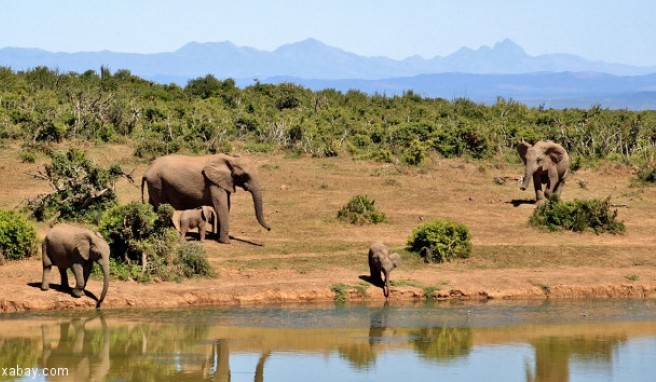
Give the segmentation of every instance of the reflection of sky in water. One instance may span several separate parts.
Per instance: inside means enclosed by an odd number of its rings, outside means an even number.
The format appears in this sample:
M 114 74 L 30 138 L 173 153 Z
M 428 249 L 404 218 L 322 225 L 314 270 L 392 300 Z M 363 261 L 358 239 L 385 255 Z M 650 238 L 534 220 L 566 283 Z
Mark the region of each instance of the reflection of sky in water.
M 381 354 L 370 368 L 360 369 L 354 367 L 336 353 L 327 355 L 317 354 L 273 353 L 267 361 L 265 369 L 265 381 L 311 381 L 315 382 L 354 381 L 438 381 L 461 382 L 481 381 L 526 382 L 526 368 L 535 364 L 535 353 L 532 346 L 525 344 L 476 346 L 467 357 L 461 357 L 448 362 L 437 363 L 421 359 L 413 351 L 397 350 Z M 612 363 L 593 362 L 577 357 L 571 359 L 569 382 L 600 382 L 607 381 L 630 382 L 653 382 L 656 378 L 656 337 L 635 338 L 617 347 L 613 355 Z M 260 354 L 242 353 L 231 355 L 230 363 L 233 381 L 252 381 Z

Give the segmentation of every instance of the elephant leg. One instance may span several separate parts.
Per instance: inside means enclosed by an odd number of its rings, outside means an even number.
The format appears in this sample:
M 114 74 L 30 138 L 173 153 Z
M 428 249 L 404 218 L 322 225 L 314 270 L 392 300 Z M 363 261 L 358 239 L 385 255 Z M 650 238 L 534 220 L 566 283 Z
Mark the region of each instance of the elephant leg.
M 213 206 L 218 216 L 218 228 L 219 234 L 218 241 L 221 243 L 228 244 L 230 243 L 229 234 L 229 194 L 225 191 L 217 187 L 212 187 L 211 192 L 213 202 Z
M 67 290 L 70 288 L 68 278 L 67 268 L 58 267 L 58 271 L 59 269 L 61 283 L 60 284 L 63 289 Z
M 76 286 L 72 291 L 72 295 L 77 298 L 84 296 L 84 289 L 85 285 L 84 278 L 84 272 L 82 264 L 78 263 L 74 263 L 71 267 L 75 277 L 76 281 Z
M 542 180 L 541 176 L 536 173 L 533 177 L 534 188 L 536 196 L 536 201 L 540 202 L 541 201 L 545 199 L 544 192 L 543 194 L 542 187 Z
M 181 222 L 180 227 L 180 241 L 184 241 L 183 242 L 186 240 L 186 236 L 188 229 L 188 228 L 185 224 L 184 226 Z
M 86 284 L 88 281 L 88 279 L 93 269 L 93 263 L 90 261 L 84 265 L 83 270 L 84 282 L 84 286 L 86 286 Z
M 554 189 L 554 194 L 559 195 L 560 195 L 561 192 L 565 182 L 565 179 L 562 179 L 558 181 L 555 188 Z
M 45 291 L 49 289 L 49 274 L 51 270 L 52 266 L 52 262 L 47 253 L 45 241 L 42 247 L 42 257 L 43 273 L 41 289 Z
M 198 228 L 200 239 L 201 243 L 202 242 L 205 240 L 206 230 L 206 223 L 202 222 L 204 223 L 199 224 Z

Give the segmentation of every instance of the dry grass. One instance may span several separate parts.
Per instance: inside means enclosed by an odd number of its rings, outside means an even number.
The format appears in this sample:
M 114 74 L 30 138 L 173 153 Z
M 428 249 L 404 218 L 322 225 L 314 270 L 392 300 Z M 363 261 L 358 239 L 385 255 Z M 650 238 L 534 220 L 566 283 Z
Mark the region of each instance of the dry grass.
M 268 233 L 256 223 L 249 194 L 239 190 L 233 197 L 231 217 L 232 245 L 221 245 L 209 240 L 205 245 L 212 261 L 219 269 L 288 269 L 302 274 L 318 270 L 347 269 L 361 273 L 367 273 L 366 255 L 368 246 L 375 241 L 384 241 L 391 249 L 403 251 L 410 232 L 423 221 L 435 218 L 445 218 L 470 226 L 474 248 L 471 259 L 440 265 L 440 269 L 450 270 L 558 267 L 618 267 L 655 266 L 656 232 L 656 189 L 630 187 L 631 170 L 622 166 L 607 165 L 591 170 L 581 170 L 569 179 L 563 195 L 563 199 L 612 197 L 611 203 L 630 206 L 619 210 L 619 218 L 626 223 L 626 232 L 623 236 L 543 232 L 528 226 L 528 218 L 535 206 L 521 202 L 532 198 L 532 192 L 522 192 L 513 180 L 498 186 L 493 177 L 519 177 L 522 173 L 521 165 L 501 164 L 432 158 L 422 168 L 411 168 L 342 158 L 290 158 L 283 154 L 258 154 L 249 156 L 257 163 L 264 186 L 265 215 L 273 229 Z M 48 190 L 47 184 L 26 175 L 47 161 L 44 155 L 34 164 L 21 163 L 19 147 L 6 147 L 0 154 L 0 207 L 10 209 L 20 205 L 24 199 Z M 340 207 L 356 194 L 364 194 L 375 200 L 377 208 L 387 215 L 388 222 L 370 226 L 355 226 L 337 221 L 336 214 Z M 119 162 L 139 180 L 147 164 L 133 159 L 129 146 L 121 145 L 95 147 L 88 145 L 84 148 L 90 158 L 102 163 Z M 122 179 L 117 186 L 121 203 L 140 199 L 140 189 Z M 403 252 L 403 269 L 411 271 L 426 267 L 415 255 Z M 585 181 L 587 190 L 580 186 Z

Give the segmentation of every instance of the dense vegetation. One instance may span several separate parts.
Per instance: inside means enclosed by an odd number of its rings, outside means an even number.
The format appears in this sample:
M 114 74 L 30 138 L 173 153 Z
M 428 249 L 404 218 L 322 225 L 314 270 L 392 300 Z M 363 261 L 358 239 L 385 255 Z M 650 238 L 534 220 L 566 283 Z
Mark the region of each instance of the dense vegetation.
M 362 225 L 367 224 L 376 224 L 384 222 L 387 220 L 386 215 L 375 207 L 375 201 L 370 199 L 365 195 L 356 195 L 347 202 L 337 213 L 337 218 L 342 221 L 348 222 L 352 224 Z
M 471 240 L 471 235 L 467 226 L 442 219 L 436 219 L 425 223 L 415 228 L 408 239 L 408 246 L 411 251 L 418 252 L 428 261 L 442 262 L 462 258 L 467 258 L 470 256 L 472 247 Z
M 617 220 L 617 209 L 611 211 L 610 198 L 604 200 L 594 199 L 586 200 L 562 201 L 556 197 L 552 197 L 548 201 L 537 206 L 529 220 L 532 225 L 545 228 L 554 231 L 568 230 L 577 232 L 581 232 L 590 230 L 596 233 L 619 233 L 625 230 L 623 222 Z
M 37 253 L 38 249 L 38 242 L 36 229 L 28 220 L 16 212 L 10 211 L 0 210 L 0 264 L 6 259 L 14 260 L 31 256 Z
M 522 140 L 552 139 L 562 144 L 574 158 L 575 167 L 586 159 L 611 158 L 641 163 L 654 157 L 656 138 L 656 111 L 616 111 L 595 107 L 588 110 L 529 108 L 515 101 L 502 99 L 489 106 L 461 98 L 452 100 L 424 98 L 410 91 L 401 96 L 370 95 L 354 90 L 345 93 L 330 89 L 315 92 L 289 83 L 274 85 L 258 82 L 240 90 L 232 79 L 220 80 L 210 75 L 192 80 L 185 86 L 157 84 L 138 78 L 125 69 L 113 72 L 101 67 L 99 74 L 92 70 L 82 73 L 63 73 L 43 67 L 27 71 L 15 72 L 8 68 L 0 68 L 0 139 L 27 142 L 25 160 L 32 160 L 31 150 L 38 150 L 43 143 L 74 139 L 108 142 L 129 140 L 134 143 L 135 155 L 146 158 L 172 152 L 229 152 L 237 141 L 247 151 L 267 151 L 278 149 L 321 156 L 332 156 L 350 153 L 357 157 L 388 161 L 398 158 L 402 162 L 412 165 L 420 164 L 430 150 L 445 156 L 467 156 L 482 158 L 506 152 Z

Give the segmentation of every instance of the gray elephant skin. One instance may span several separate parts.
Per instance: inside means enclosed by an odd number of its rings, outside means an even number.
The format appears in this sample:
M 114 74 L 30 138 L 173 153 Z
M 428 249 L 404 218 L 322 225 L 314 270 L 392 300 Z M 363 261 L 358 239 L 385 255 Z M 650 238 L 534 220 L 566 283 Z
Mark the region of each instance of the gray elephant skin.
M 96 305 L 98 308 L 106 296 L 109 284 L 109 262 L 110 250 L 109 246 L 99 233 L 83 228 L 66 224 L 58 224 L 49 230 L 42 243 L 43 278 L 41 287 L 44 291 L 49 289 L 49 274 L 52 266 L 56 266 L 60 272 L 62 288 L 69 289 L 67 270 L 72 269 L 77 284 L 72 290 L 72 295 L 77 298 L 84 296 L 84 290 L 93 266 L 93 260 L 99 264 L 103 273 L 103 288 Z
M 169 155 L 158 158 L 152 163 L 143 176 L 141 185 L 143 202 L 144 196 L 144 183 L 148 186 L 149 203 L 156 208 L 161 204 L 168 203 L 178 210 L 194 209 L 206 205 L 212 206 L 218 215 L 219 233 L 218 242 L 229 244 L 229 222 L 230 196 L 239 187 L 251 193 L 255 211 L 255 215 L 260 225 L 267 230 L 271 229 L 264 219 L 262 200 L 262 188 L 254 166 L 247 159 L 223 154 L 217 154 L 196 157 L 179 155 Z
M 208 225 L 211 231 L 215 221 L 215 213 L 213 208 L 209 206 L 203 206 L 195 209 L 182 211 L 179 217 L 180 240 L 184 241 L 189 230 L 197 228 L 200 236 L 200 242 L 204 241 L 208 227 Z
M 383 285 L 383 292 L 386 299 L 389 295 L 390 281 L 390 273 L 401 264 L 401 256 L 397 253 L 390 254 L 387 247 L 382 243 L 378 242 L 371 245 L 368 254 L 368 258 L 371 278 L 371 282 L 378 285 Z M 384 279 L 380 277 L 382 272 Z
M 547 199 L 552 195 L 560 195 L 569 171 L 569 157 L 565 149 L 560 145 L 551 141 L 538 141 L 533 146 L 523 141 L 517 148 L 519 154 L 525 166 L 525 170 L 521 190 L 526 190 L 532 178 L 536 197 L 537 202 Z M 542 190 L 542 184 L 546 184 L 546 190 Z

